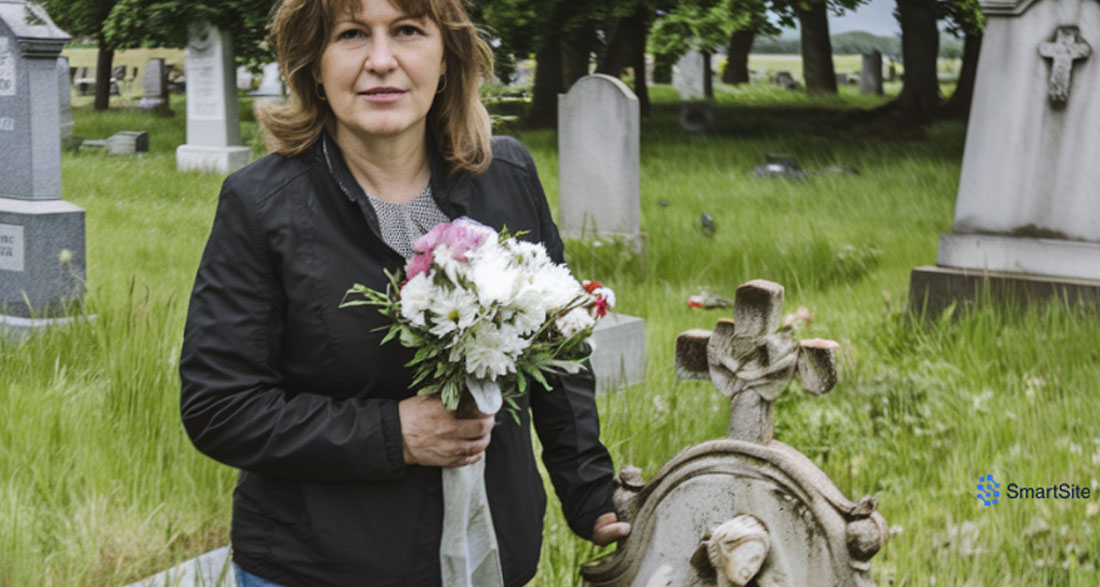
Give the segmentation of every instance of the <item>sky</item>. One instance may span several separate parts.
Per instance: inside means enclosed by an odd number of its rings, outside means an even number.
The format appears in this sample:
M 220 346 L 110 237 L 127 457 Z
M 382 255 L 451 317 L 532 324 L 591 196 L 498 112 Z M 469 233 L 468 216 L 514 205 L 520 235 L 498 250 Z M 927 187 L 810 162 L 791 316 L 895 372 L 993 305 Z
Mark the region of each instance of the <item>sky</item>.
M 829 21 L 830 27 L 830 34 L 835 34 L 853 31 L 864 31 L 880 36 L 889 36 L 900 35 L 900 28 L 893 14 L 896 4 L 895 0 L 872 0 L 868 3 L 860 6 L 853 12 L 847 12 L 841 17 L 830 15 Z

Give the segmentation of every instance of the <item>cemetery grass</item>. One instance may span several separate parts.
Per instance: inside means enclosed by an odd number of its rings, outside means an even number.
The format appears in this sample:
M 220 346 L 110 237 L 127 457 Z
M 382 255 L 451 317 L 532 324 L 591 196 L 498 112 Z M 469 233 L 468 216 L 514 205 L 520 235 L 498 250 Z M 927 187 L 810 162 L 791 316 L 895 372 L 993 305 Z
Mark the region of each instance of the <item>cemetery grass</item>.
M 839 340 L 841 381 L 831 395 L 813 399 L 791 389 L 778 400 L 776 437 L 808 454 L 851 499 L 874 494 L 894 534 L 873 563 L 879 585 L 1096 585 L 1100 560 L 1097 501 L 1008 501 L 986 508 L 976 498 L 976 477 L 992 473 L 998 481 L 1039 487 L 1069 481 L 1100 491 L 1100 411 L 1096 308 L 1071 308 L 1058 304 L 1003 312 L 987 309 L 924 322 L 906 313 L 909 270 L 935 261 L 937 236 L 950 229 L 964 136 L 961 124 L 937 124 L 918 141 L 874 139 L 836 129 L 834 121 L 848 109 L 875 105 L 863 98 L 808 99 L 800 94 L 756 86 L 720 95 L 715 129 L 691 136 L 679 131 L 673 91 L 654 88 L 655 110 L 642 129 L 641 214 L 648 247 L 641 258 L 616 241 L 569 242 L 566 249 L 577 276 L 600 279 L 617 291 L 620 311 L 647 319 L 647 382 L 598 398 L 603 434 L 617 467 L 635 463 L 649 477 L 684 447 L 724 435 L 728 404 L 708 383 L 676 381 L 672 373 L 673 337 L 688 328 L 709 328 L 729 310 L 689 310 L 685 300 L 703 287 L 731 298 L 738 283 L 760 277 L 786 285 L 788 312 L 805 305 L 814 317 L 799 335 Z M 195 452 L 179 423 L 177 364 L 186 301 L 213 213 L 221 177 L 174 172 L 174 146 L 183 143 L 183 115 L 167 119 L 123 111 L 102 113 L 76 107 L 76 134 L 100 139 L 118 130 L 152 129 L 152 153 L 130 159 L 84 151 L 63 156 L 65 198 L 87 209 L 88 285 L 86 312 L 97 317 L 17 343 L 0 344 L 0 585 L 124 585 L 228 542 L 229 501 L 236 473 Z M 551 496 L 539 571 L 534 586 L 577 585 L 579 564 L 605 552 L 573 536 Z M 794 153 L 807 169 L 851 164 L 860 175 L 821 175 L 802 181 L 752 179 L 749 172 L 770 152 Z M 553 207 L 557 192 L 556 137 L 549 131 L 508 130 L 531 147 Z M 712 215 L 718 230 L 710 238 L 697 228 L 701 212 Z M 247 140 L 257 143 L 255 123 L 246 116 L 241 128 Z

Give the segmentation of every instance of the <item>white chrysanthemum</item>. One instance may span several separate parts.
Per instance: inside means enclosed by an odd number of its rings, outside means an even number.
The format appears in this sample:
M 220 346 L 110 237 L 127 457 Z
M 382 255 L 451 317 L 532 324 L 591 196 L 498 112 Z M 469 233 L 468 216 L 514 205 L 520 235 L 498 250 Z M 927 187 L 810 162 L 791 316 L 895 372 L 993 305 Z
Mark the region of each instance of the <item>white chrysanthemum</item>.
M 552 264 L 552 262 L 546 252 L 545 248 L 538 244 L 518 240 L 509 242 L 510 247 L 519 264 L 526 268 L 537 270 Z
M 472 326 L 477 319 L 479 308 L 476 297 L 470 292 L 462 288 L 457 287 L 450 290 L 441 287 L 433 298 L 430 309 L 432 317 L 432 326 L 429 331 L 432 335 L 441 338 L 453 332 L 460 332 Z
M 420 327 L 425 326 L 425 313 L 431 306 L 432 300 L 437 289 L 430 281 L 425 273 L 421 273 L 408 281 L 401 290 L 401 302 L 400 307 L 402 316 L 413 325 Z
M 581 286 L 564 265 L 551 265 L 542 269 L 533 275 L 532 286 L 543 299 L 544 307 L 550 310 L 564 308 L 579 296 L 585 293 Z
M 570 337 L 587 328 L 594 326 L 595 322 L 591 315 L 582 308 L 576 308 L 556 320 L 555 325 L 564 337 Z
M 511 303 L 517 288 L 517 279 L 520 274 L 519 269 L 512 264 L 513 257 L 507 250 L 495 243 L 484 245 L 475 253 L 471 255 L 471 268 L 468 276 L 477 290 L 479 301 L 483 306 L 488 307 L 495 303 L 504 305 Z
M 476 325 L 469 336 L 464 339 L 462 346 L 466 361 L 466 372 L 479 379 L 490 379 L 494 380 L 498 377 L 515 371 L 515 360 L 528 346 L 530 342 L 523 338 L 515 327 L 507 324 L 498 327 L 486 320 Z

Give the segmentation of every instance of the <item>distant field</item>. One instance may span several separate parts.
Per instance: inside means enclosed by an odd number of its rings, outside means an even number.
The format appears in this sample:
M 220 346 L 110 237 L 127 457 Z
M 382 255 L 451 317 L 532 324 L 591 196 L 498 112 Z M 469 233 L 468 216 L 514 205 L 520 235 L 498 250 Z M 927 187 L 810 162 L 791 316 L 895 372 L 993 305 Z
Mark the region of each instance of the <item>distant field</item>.
M 780 54 L 754 54 L 749 56 L 749 69 L 765 71 L 788 71 L 798 80 L 802 81 L 802 61 L 800 55 Z M 844 72 L 851 72 L 858 73 L 862 67 L 861 55 L 833 55 L 834 70 L 839 73 Z

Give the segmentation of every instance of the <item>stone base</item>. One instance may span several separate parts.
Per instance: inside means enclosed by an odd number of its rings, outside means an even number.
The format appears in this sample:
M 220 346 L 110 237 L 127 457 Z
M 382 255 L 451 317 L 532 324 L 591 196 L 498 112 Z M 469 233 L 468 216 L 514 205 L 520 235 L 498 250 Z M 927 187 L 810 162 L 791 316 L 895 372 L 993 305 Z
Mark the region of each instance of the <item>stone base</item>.
M 591 364 L 597 380 L 596 391 L 601 394 L 613 389 L 634 385 L 645 381 L 645 319 L 614 313 L 610 313 L 597 322 L 592 338 L 595 348 L 591 357 Z
M 1056 297 L 1072 303 L 1100 302 L 1100 280 L 1088 280 L 1030 275 L 1018 273 L 978 271 L 936 266 L 923 266 L 912 269 L 909 298 L 911 311 L 936 319 L 951 303 L 958 302 L 958 306 L 972 305 L 986 298 L 995 303 L 1018 303 L 1022 305 L 1049 300 Z
M 946 267 L 973 268 L 980 270 L 1038 275 L 1049 275 L 1073 279 L 1100 280 L 1100 243 L 1054 239 L 1007 236 L 947 233 L 940 236 L 937 260 L 937 266 Z
M 219 147 L 194 146 L 185 144 L 177 148 L 177 171 L 196 171 L 230 173 L 248 164 L 251 160 L 251 148 L 241 146 Z
M 159 587 L 169 585 L 181 587 L 237 587 L 237 582 L 230 558 L 229 547 L 223 547 L 185 562 L 177 566 L 125 587 Z
M 67 306 L 82 296 L 85 279 L 85 221 L 83 209 L 63 200 L 27 200 L 0 198 L 0 314 L 25 318 L 64 315 Z
M 41 318 L 35 319 L 4 315 L 0 313 L 0 338 L 23 340 L 30 334 L 50 328 L 69 325 L 79 320 L 94 321 L 98 315 L 91 315 L 84 317 Z

